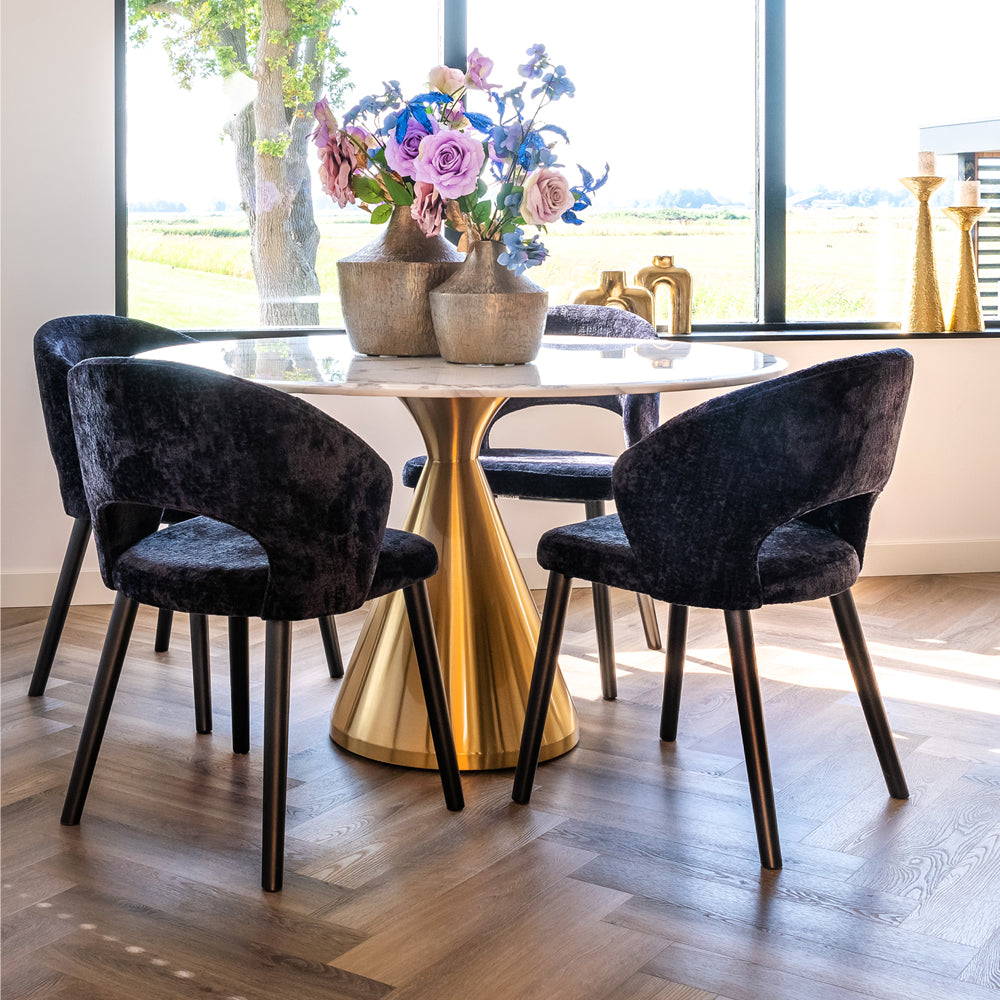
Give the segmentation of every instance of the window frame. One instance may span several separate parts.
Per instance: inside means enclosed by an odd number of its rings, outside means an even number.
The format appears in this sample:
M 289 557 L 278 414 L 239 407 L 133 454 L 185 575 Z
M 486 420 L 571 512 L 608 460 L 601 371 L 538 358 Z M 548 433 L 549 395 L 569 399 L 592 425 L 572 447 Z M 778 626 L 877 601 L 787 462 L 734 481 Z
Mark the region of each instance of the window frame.
M 1000 320 L 985 320 L 986 332 L 950 333 L 912 333 L 900 331 L 898 321 L 844 321 L 786 322 L 786 172 L 785 147 L 786 106 L 785 102 L 786 0 L 757 0 L 756 60 L 757 74 L 755 261 L 757 317 L 752 323 L 693 323 L 691 334 L 679 335 L 677 339 L 705 336 L 713 340 L 768 340 L 777 335 L 798 339 L 851 339 L 1000 337 Z M 115 314 L 127 316 L 128 296 L 128 215 L 126 185 L 126 108 L 127 0 L 115 0 Z M 467 52 L 467 0 L 442 0 L 442 54 L 445 65 L 463 66 Z M 217 330 L 217 336 L 235 331 Z

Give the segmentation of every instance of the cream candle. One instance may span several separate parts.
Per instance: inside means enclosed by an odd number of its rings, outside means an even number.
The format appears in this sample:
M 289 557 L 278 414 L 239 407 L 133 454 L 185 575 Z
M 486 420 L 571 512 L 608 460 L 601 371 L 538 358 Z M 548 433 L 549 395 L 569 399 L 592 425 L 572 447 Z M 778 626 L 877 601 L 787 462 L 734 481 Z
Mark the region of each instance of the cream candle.
M 956 206 L 960 207 L 965 206 L 971 207 L 980 205 L 980 180 L 966 180 L 958 182 L 956 190 Z
M 918 151 L 918 158 L 917 175 L 934 176 L 936 168 L 935 159 L 935 153 L 932 151 Z

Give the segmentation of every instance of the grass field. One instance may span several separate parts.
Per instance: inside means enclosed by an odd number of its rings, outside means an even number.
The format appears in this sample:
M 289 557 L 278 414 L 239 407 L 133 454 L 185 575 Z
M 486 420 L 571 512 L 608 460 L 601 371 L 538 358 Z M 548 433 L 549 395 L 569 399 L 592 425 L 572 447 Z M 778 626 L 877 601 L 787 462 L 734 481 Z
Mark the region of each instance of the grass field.
M 551 303 L 570 302 L 580 290 L 596 287 L 601 270 L 624 270 L 629 280 L 657 254 L 673 255 L 676 265 L 691 271 L 694 288 L 693 317 L 695 322 L 751 322 L 754 317 L 754 236 L 752 219 L 718 220 L 706 214 L 687 221 L 666 218 L 666 212 L 591 213 L 583 227 L 555 227 L 543 239 L 551 254 L 545 264 L 528 272 L 531 278 L 549 290 Z M 245 219 L 240 214 L 133 216 L 129 228 L 129 314 L 179 329 L 257 326 L 257 305 Z M 787 233 L 787 295 L 789 320 L 893 320 L 899 317 L 906 271 L 912 252 L 912 213 L 906 210 L 805 211 L 789 215 Z M 342 326 L 335 262 L 373 239 L 378 231 L 365 220 L 331 214 L 318 217 L 322 237 L 316 265 L 321 287 L 320 324 Z M 934 234 L 941 289 L 950 289 L 957 252 L 957 230 L 943 219 Z

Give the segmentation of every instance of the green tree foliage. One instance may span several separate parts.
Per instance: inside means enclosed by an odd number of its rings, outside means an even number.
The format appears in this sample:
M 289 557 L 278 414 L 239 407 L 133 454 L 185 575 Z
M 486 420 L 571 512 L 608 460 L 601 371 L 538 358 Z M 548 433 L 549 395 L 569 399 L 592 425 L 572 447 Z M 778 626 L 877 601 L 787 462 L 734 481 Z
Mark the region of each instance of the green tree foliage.
M 195 78 L 242 74 L 256 83 L 256 96 L 223 130 L 233 143 L 243 209 L 247 215 L 251 239 L 251 252 L 260 300 L 260 321 L 266 325 L 317 325 L 319 284 L 314 271 L 319 235 L 314 219 L 307 156 L 313 105 L 323 90 L 336 103 L 348 87 L 348 71 L 333 35 L 346 0 L 128 0 L 130 36 L 133 44 L 162 43 L 179 86 L 189 88 Z

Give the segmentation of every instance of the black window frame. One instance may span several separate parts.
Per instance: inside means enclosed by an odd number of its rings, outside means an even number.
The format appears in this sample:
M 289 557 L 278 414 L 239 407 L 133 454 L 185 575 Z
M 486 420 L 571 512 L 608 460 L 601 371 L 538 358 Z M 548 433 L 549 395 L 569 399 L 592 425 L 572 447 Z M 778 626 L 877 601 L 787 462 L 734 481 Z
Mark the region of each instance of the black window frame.
M 986 320 L 986 333 L 901 333 L 898 321 L 844 321 L 786 322 L 786 191 L 785 152 L 786 106 L 785 102 L 786 0 L 757 0 L 756 58 L 757 120 L 755 271 L 757 303 L 756 320 L 744 323 L 694 324 L 686 338 L 704 336 L 714 340 L 773 340 L 775 334 L 796 339 L 881 339 L 899 337 L 918 339 L 1000 337 L 1000 320 Z M 117 315 L 127 315 L 128 285 L 126 163 L 126 102 L 127 0 L 115 0 L 115 294 Z M 446 65 L 464 66 L 467 51 L 467 0 L 443 0 L 442 53 Z

